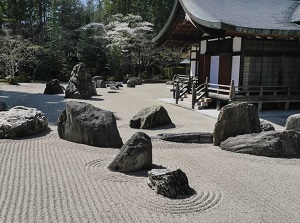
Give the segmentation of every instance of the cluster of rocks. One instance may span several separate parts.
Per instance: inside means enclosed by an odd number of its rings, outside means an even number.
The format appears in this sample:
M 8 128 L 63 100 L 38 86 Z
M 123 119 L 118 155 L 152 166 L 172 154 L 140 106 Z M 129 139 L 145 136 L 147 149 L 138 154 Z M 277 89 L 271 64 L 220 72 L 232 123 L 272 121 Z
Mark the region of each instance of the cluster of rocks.
M 146 134 L 142 132 L 137 132 L 125 143 L 118 154 L 110 164 L 107 168 L 112 171 L 116 171 L 125 173 L 139 171 L 144 170 L 148 170 L 148 184 L 150 188 L 154 189 L 157 193 L 169 198 L 178 198 L 183 196 L 187 196 L 192 194 L 192 190 L 189 186 L 187 177 L 185 173 L 180 169 L 170 170 L 165 168 L 163 169 L 152 169 L 152 145 L 151 138 Z
M 243 103 L 235 104 L 232 103 L 225 106 L 221 109 L 218 117 L 217 122 L 215 125 L 213 136 L 213 143 L 215 146 L 219 146 L 221 142 L 225 140 L 229 137 L 246 134 L 251 133 L 256 133 L 261 132 L 260 122 L 257 110 L 257 108 L 252 104 Z
M 97 95 L 97 91 L 96 88 L 105 88 L 109 87 L 112 90 L 120 90 L 120 87 L 124 86 L 113 81 L 104 81 L 103 76 L 95 76 L 91 77 L 87 71 L 86 67 L 84 63 L 79 63 L 73 67 L 70 78 L 67 85 L 66 89 L 60 84 L 59 80 L 55 79 L 51 80 L 52 81 L 47 82 L 46 87 L 43 94 L 61 94 L 65 93 L 65 98 L 85 99 L 89 99 L 93 96 Z M 125 78 L 127 79 L 122 82 L 126 83 L 128 88 L 133 88 L 137 85 L 142 85 L 142 79 L 138 77 Z
M 214 145 L 222 147 L 221 149 L 238 153 L 243 153 L 261 156 L 284 158 L 300 158 L 300 133 L 298 132 L 300 128 L 300 115 L 291 116 L 287 119 L 286 130 L 282 131 L 275 131 L 275 128 L 269 123 L 263 120 L 259 120 L 257 109 L 253 104 L 242 103 L 238 104 L 230 104 L 223 107 L 220 112 L 213 134 Z
M 158 170 L 152 170 L 153 161 L 152 160 L 152 145 L 151 138 L 145 133 L 141 132 L 137 132 L 123 145 L 122 141 L 118 132 L 115 118 L 113 113 L 95 107 L 87 103 L 81 102 L 69 102 L 64 110 L 60 115 L 58 121 L 58 131 L 60 138 L 73 142 L 102 147 L 106 147 L 121 148 L 117 155 L 109 165 L 108 170 L 126 173 L 144 170 L 150 170 L 148 173 L 149 179 L 149 186 L 154 189 L 157 193 L 170 198 L 177 198 L 183 196 L 190 195 L 192 191 L 188 184 L 188 180 L 184 172 L 179 169 L 175 170 L 162 169 Z M 166 111 L 163 107 L 159 106 L 159 110 L 156 105 L 154 108 L 147 108 L 144 119 L 147 119 L 147 115 L 151 117 L 156 117 L 151 113 L 158 113 L 155 115 L 159 115 L 159 111 L 164 110 L 163 114 L 168 116 L 168 122 L 172 122 L 171 121 Z M 150 124 L 146 127 L 158 126 L 158 123 L 162 125 L 166 122 L 155 122 L 157 118 L 152 118 Z

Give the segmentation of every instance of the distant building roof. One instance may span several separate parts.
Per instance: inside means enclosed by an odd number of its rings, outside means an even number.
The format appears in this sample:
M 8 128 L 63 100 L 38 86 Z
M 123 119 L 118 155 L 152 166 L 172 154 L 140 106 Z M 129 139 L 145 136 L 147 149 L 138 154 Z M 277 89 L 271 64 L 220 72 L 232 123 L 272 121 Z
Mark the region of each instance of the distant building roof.
M 157 41 L 167 40 L 166 35 L 169 35 L 169 38 L 173 39 L 180 34 L 180 29 L 173 24 L 179 22 L 177 16 L 184 14 L 185 16 L 185 21 L 181 20 L 181 24 L 189 23 L 198 29 L 198 36 L 208 35 L 209 36 L 219 37 L 229 35 L 236 35 L 269 36 L 277 38 L 300 38 L 300 0 L 175 0 L 174 8 L 166 25 L 156 38 Z M 191 32 L 195 34 L 195 29 Z

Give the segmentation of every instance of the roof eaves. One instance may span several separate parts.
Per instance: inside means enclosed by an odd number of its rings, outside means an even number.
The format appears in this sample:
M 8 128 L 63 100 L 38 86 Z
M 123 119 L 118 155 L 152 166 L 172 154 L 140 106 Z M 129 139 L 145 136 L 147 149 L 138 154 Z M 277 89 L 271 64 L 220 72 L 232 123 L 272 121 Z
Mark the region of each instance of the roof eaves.
M 203 26 L 214 29 L 221 29 L 221 22 L 218 20 L 214 18 L 205 12 L 200 8 L 197 8 L 197 14 L 202 15 L 203 15 L 204 18 L 208 18 L 206 19 L 204 19 L 199 17 L 191 12 L 189 8 L 187 6 L 186 2 L 183 0 L 179 0 L 181 4 L 182 7 L 187 15 L 195 22 Z
M 176 18 L 176 14 L 175 12 L 179 10 L 180 5 L 179 0 L 175 0 L 172 11 L 165 25 L 161 31 L 152 39 L 152 42 L 157 43 L 159 45 L 161 45 L 164 41 L 164 40 L 170 31 L 171 31 L 172 27 L 172 23 Z

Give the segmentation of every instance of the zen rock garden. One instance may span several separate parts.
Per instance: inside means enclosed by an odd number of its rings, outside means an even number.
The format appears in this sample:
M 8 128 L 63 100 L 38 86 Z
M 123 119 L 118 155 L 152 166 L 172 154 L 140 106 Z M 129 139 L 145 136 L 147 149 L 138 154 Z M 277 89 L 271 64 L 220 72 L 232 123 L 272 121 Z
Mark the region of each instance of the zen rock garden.
M 135 132 L 124 145 L 118 130 L 116 118 L 111 111 L 104 110 L 85 102 L 70 101 L 58 117 L 57 124 L 57 130 L 60 138 L 71 142 L 99 147 L 120 149 L 118 153 L 107 167 L 110 171 L 126 174 L 138 171 L 148 171 L 148 184 L 156 193 L 168 198 L 175 199 L 187 197 L 195 193 L 189 185 L 188 177 L 180 168 L 172 170 L 167 168 L 155 169 L 153 162 L 153 151 L 151 137 L 142 131 Z M 205 132 L 167 133 L 158 134 L 154 139 L 180 143 L 208 143 L 227 151 L 261 156 L 287 158 L 300 158 L 300 114 L 294 115 L 289 117 L 286 124 L 286 130 L 278 131 L 267 121 L 259 119 L 257 109 L 254 105 L 245 103 L 225 105 L 220 112 L 213 133 Z M 48 121 L 44 114 L 37 109 L 18 106 L 11 108 L 4 103 L 0 101 L 0 138 L 14 138 L 34 135 L 48 130 Z M 59 80 L 53 79 L 46 84 L 44 94 L 63 94 L 65 89 L 65 98 L 88 99 L 97 94 L 96 88 L 110 87 L 111 90 L 119 90 L 120 86 L 113 82 L 105 82 L 101 76 L 96 76 L 92 78 L 88 75 L 84 64 L 79 64 L 74 67 L 66 89 L 60 84 Z M 129 127 L 135 129 L 154 129 L 173 124 L 167 111 L 161 104 L 142 109 L 129 120 Z M 134 87 L 143 83 L 139 78 L 128 78 L 127 87 Z

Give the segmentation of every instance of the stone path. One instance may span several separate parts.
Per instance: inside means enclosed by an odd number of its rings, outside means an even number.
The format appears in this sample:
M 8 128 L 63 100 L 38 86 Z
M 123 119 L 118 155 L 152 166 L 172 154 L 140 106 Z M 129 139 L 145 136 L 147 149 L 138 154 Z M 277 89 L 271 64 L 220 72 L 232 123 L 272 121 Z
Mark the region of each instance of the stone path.
M 49 120 L 52 132 L 33 137 L 10 140 L 0 139 L 0 222 L 139 222 L 299 222 L 300 212 L 300 159 L 277 159 L 230 153 L 208 144 L 185 144 L 169 142 L 153 139 L 153 163 L 159 167 L 179 167 L 185 172 L 195 193 L 190 197 L 174 200 L 157 195 L 147 186 L 147 173 L 143 171 L 131 174 L 112 173 L 106 168 L 118 152 L 118 149 L 92 147 L 59 139 L 56 129 L 56 119 L 68 101 L 73 99 L 65 100 L 63 95 L 43 95 L 44 84 L 21 84 L 21 86 L 0 86 L 0 99 L 11 106 L 20 105 L 37 108 L 45 113 Z M 175 125 L 144 131 L 152 137 L 160 133 L 200 132 L 212 132 L 216 119 L 212 117 L 164 102 L 157 99 L 170 97 L 170 93 L 164 84 L 150 84 L 129 88 L 124 88 L 116 93 L 108 93 L 109 89 L 98 89 L 98 96 L 87 102 L 104 109 L 110 110 L 116 115 L 119 131 L 124 142 L 138 130 L 129 128 L 129 119 L 145 106 L 162 104 L 166 109 Z

